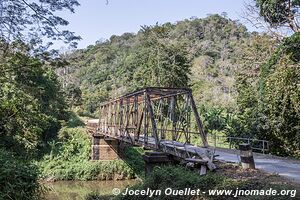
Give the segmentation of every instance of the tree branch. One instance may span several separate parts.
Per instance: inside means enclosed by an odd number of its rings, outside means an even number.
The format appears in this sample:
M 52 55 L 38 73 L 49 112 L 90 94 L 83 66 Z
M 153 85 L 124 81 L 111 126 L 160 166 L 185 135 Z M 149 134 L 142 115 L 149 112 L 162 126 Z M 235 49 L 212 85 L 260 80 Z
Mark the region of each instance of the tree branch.
M 57 32 L 58 33 L 60 34 L 61 33 L 57 28 L 55 24 L 49 19 L 46 17 L 42 15 L 36 10 L 28 3 L 24 0 L 20 0 L 26 5 L 38 15 L 36 16 L 40 16 L 39 17 L 44 19 L 50 23 Z

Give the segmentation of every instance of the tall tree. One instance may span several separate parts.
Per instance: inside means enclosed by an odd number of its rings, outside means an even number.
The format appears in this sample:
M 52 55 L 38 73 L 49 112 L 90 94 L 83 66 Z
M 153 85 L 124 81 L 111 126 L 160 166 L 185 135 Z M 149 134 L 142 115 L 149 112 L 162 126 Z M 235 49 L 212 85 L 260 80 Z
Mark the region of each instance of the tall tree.
M 139 40 L 140 43 L 138 45 L 137 50 L 132 58 L 132 62 L 128 64 L 138 67 L 133 76 L 133 83 L 135 84 L 135 88 L 138 88 L 148 86 L 180 87 L 187 86 L 189 80 L 188 76 L 190 73 L 190 63 L 187 57 L 186 45 L 182 43 L 175 39 L 170 38 L 170 30 L 172 30 L 172 24 L 165 24 L 161 26 L 156 25 L 152 27 L 143 27 Z
M 267 22 L 272 26 L 275 27 L 289 27 L 292 31 L 296 32 L 300 32 L 300 11 L 299 13 L 300 5 L 300 0 L 256 0 L 256 5 L 259 9 L 260 10 L 260 14 L 264 19 Z
M 300 70 L 299 66 L 300 56 L 300 37 L 299 16 L 300 0 L 256 0 L 255 2 L 261 16 L 270 26 L 278 28 L 287 28 L 295 33 L 288 37 L 282 39 L 281 44 L 277 46 L 275 51 L 269 56 L 267 56 L 268 60 L 264 63 L 260 63 L 257 79 L 255 86 L 258 90 L 257 94 L 250 92 L 249 88 L 245 83 L 251 81 L 250 77 L 242 76 L 240 83 L 238 105 L 243 109 L 243 113 L 246 117 L 248 123 L 256 125 L 252 129 L 255 134 L 262 138 L 272 141 L 271 148 L 272 153 L 291 155 L 299 157 L 300 141 L 300 125 L 299 100 L 300 102 L 299 78 Z
M 19 40 L 26 43 L 30 43 L 31 45 L 36 46 L 41 44 L 44 38 L 48 38 L 48 40 L 61 40 L 74 46 L 77 44 L 75 41 L 80 39 L 80 37 L 75 35 L 74 33 L 68 30 L 61 30 L 60 27 L 68 25 L 68 21 L 56 15 L 55 16 L 56 11 L 68 10 L 74 14 L 74 8 L 79 5 L 78 0 L 56 0 L 58 1 L 50 0 L 0 0 L 0 40 L 8 45 L 12 41 Z M 49 42 L 42 47 L 49 47 L 53 42 Z
M 54 137 L 59 127 L 59 120 L 64 119 L 66 105 L 61 91 L 59 82 L 57 81 L 57 77 L 52 68 L 45 68 L 41 62 L 37 59 L 29 56 L 25 53 L 13 51 L 9 51 L 4 59 L 0 60 L 0 142 L 0 147 L 15 151 L 19 153 L 29 153 L 26 155 L 31 155 L 44 145 L 50 138 Z

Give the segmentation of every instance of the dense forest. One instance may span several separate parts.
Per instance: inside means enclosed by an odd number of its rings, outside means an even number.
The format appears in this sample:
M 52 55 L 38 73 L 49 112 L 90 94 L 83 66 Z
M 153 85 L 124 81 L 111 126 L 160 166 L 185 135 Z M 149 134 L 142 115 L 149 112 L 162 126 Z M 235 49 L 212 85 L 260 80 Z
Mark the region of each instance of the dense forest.
M 77 117 L 97 117 L 97 107 L 101 102 L 147 86 L 180 87 L 191 87 L 206 133 L 233 136 L 238 136 L 270 140 L 270 154 L 300 158 L 300 39 L 299 8 L 300 4 L 298 0 L 282 1 L 257 0 L 255 6 L 264 22 L 276 29 L 285 28 L 289 29 L 289 34 L 279 37 L 263 32 L 249 32 L 243 24 L 224 15 L 214 14 L 202 19 L 192 18 L 177 22 L 144 26 L 136 33 L 125 33 L 119 36 L 114 35 L 106 40 L 100 40 L 84 49 L 80 49 L 65 53 L 49 50 L 50 42 L 46 44 L 43 40 L 51 41 L 60 40 L 74 47 L 80 37 L 67 30 L 58 30 L 57 27 L 66 26 L 69 22 L 55 15 L 56 11 L 74 11 L 79 4 L 76 0 L 44 1 L 2 0 L 0 4 L 0 161 L 0 199 L 39 199 L 42 192 L 38 179 L 54 170 L 63 180 L 77 178 L 87 180 L 104 167 L 108 169 L 110 165 L 92 164 L 87 160 L 89 139 L 82 137 L 83 128 L 74 128 L 83 124 Z M 112 170 L 127 170 L 126 176 L 133 177 L 133 172 L 123 163 L 118 163 Z

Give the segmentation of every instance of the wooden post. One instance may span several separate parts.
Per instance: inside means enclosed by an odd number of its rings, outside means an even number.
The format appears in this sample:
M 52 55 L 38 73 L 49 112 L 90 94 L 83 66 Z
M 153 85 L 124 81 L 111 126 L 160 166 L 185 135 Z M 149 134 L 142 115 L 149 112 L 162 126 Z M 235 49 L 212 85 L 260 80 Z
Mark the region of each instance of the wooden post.
M 243 169 L 255 169 L 255 165 L 253 156 L 252 149 L 250 145 L 251 144 L 240 144 L 239 146 L 240 152 L 240 156 Z
M 200 175 L 205 175 L 207 173 L 207 169 L 206 165 L 201 165 L 200 170 Z

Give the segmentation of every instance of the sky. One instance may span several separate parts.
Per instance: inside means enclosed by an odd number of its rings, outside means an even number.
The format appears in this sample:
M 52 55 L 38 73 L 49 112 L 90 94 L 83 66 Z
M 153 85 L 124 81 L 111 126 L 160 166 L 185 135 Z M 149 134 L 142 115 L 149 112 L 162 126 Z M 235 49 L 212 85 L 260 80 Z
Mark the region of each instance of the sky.
M 244 0 L 108 0 L 108 4 L 106 0 L 78 0 L 81 6 L 77 7 L 74 14 L 66 11 L 58 15 L 69 21 L 70 24 L 66 27 L 64 27 L 82 37 L 82 40 L 78 42 L 78 48 L 84 48 L 89 45 L 93 45 L 97 40 L 108 39 L 113 35 L 120 35 L 126 32 L 131 32 L 136 33 L 142 25 L 153 25 L 157 23 L 161 24 L 167 22 L 172 22 L 172 23 L 193 17 L 203 18 L 207 16 L 207 14 L 221 14 L 222 12 L 226 12 L 229 18 L 236 20 L 237 18 L 241 23 L 245 22 L 242 17 L 244 6 Z M 250 31 L 256 30 L 249 25 L 245 24 Z M 54 47 L 59 48 L 63 45 L 61 44 L 55 44 Z

